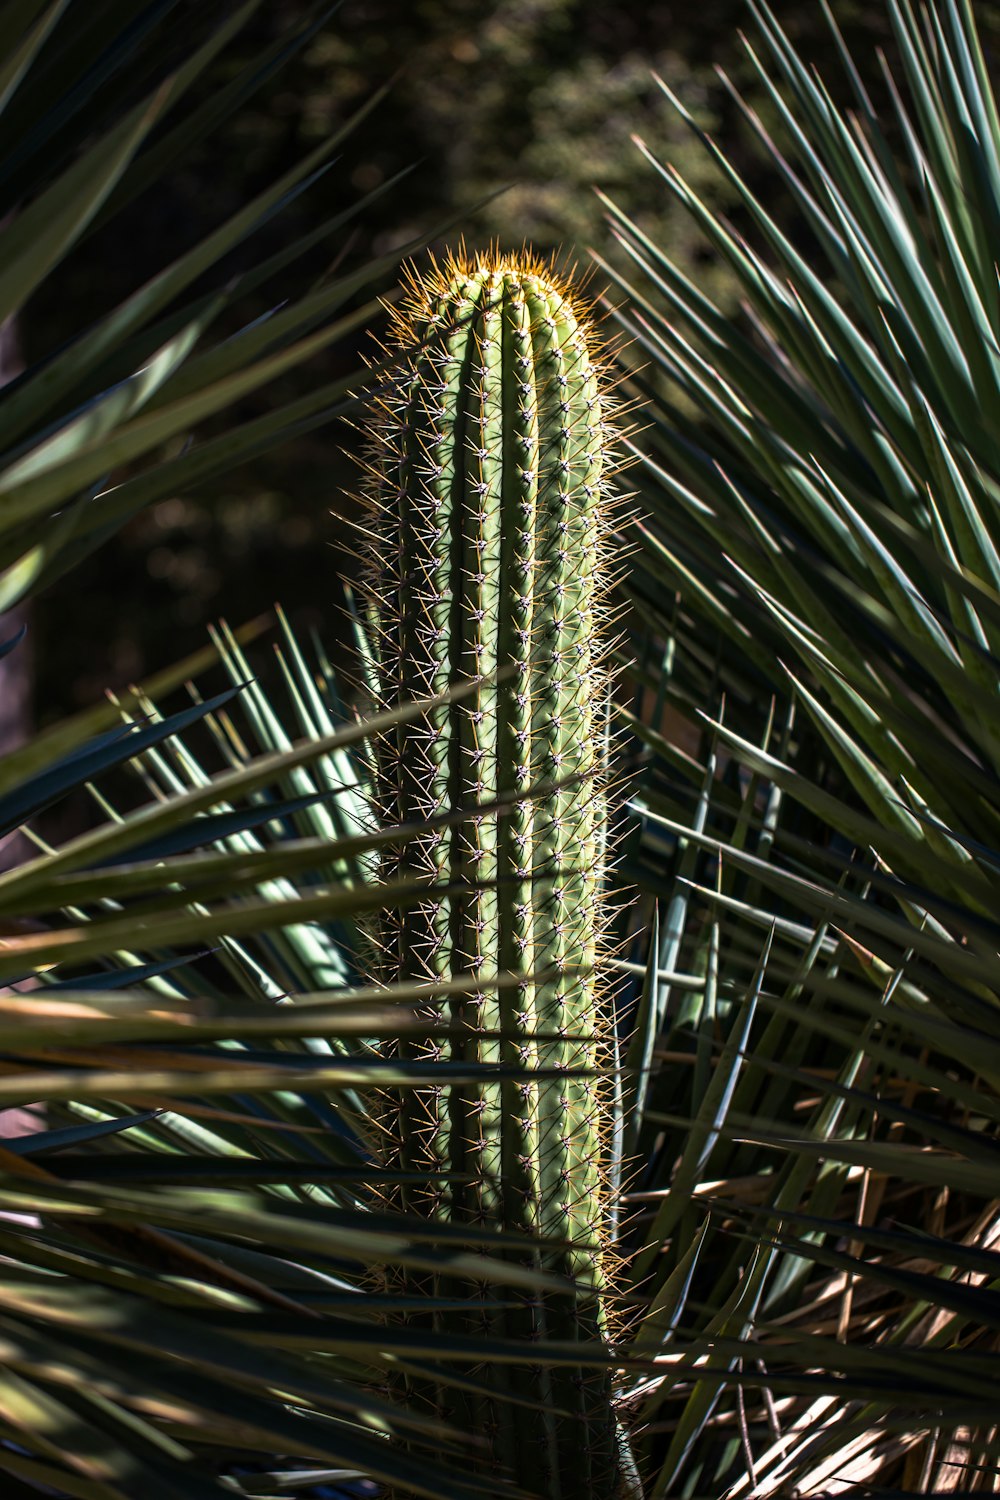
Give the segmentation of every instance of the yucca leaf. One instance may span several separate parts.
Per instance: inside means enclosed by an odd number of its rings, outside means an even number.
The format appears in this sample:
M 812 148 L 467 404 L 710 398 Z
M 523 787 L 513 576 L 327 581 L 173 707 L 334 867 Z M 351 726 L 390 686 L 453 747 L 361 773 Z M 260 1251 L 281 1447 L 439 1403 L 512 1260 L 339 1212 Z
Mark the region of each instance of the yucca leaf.
M 7 832 L 52 803 L 67 790 L 140 754 L 145 750 L 195 724 L 208 713 L 233 699 L 240 689 L 234 687 L 206 703 L 184 711 L 152 726 L 128 725 L 108 733 L 64 759 L 60 766 L 22 783 L 16 794 L 10 793 L 0 799 L 0 835 Z
M 11 45 L 5 49 L 5 59 L 0 68 L 0 114 L 5 107 L 66 8 L 70 0 L 52 0 L 47 9 L 41 4 L 34 7 L 37 17 L 18 45 Z M 22 6 L 26 13 L 29 7 Z
M 4 231 L 5 263 L 0 275 L 0 318 L 7 319 L 20 307 L 51 268 L 58 263 L 105 198 L 165 106 L 166 92 L 138 107 L 38 199 Z

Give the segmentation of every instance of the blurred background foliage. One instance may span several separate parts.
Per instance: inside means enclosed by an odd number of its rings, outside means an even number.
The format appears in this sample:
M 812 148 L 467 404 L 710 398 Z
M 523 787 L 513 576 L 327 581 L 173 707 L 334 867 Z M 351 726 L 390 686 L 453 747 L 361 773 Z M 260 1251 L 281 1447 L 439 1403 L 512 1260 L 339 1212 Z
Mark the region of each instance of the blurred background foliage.
M 26 351 L 35 359 L 54 348 L 274 178 L 395 75 L 390 96 L 350 138 L 337 167 L 254 239 L 269 252 L 347 205 L 347 196 L 373 195 L 355 237 L 338 251 L 342 265 L 397 248 L 441 225 L 438 240 L 532 244 L 585 264 L 587 245 L 596 243 L 610 259 L 597 184 L 724 304 L 736 295 L 631 141 L 640 134 L 659 159 L 672 159 L 715 208 L 728 208 L 701 152 L 651 79 L 658 71 L 756 187 L 766 189 L 716 68 L 725 70 L 768 119 L 768 107 L 752 77 L 738 36 L 747 19 L 743 0 L 655 3 L 645 0 L 357 0 L 347 0 L 304 49 L 154 193 L 142 195 L 49 282 L 18 330 Z M 341 422 L 284 447 L 235 473 L 217 490 L 169 498 L 150 509 L 34 607 L 35 719 L 41 725 L 200 646 L 206 622 L 221 615 L 240 623 L 281 600 L 298 630 L 321 625 L 326 636 L 338 631 L 335 577 L 345 567 L 345 526 L 330 516 L 331 506 L 348 513 L 359 434 Z M 271 0 L 216 62 L 192 103 L 226 84 L 257 49 L 288 33 L 305 14 L 296 0 Z M 777 0 L 772 7 L 807 60 L 832 63 L 820 6 Z M 850 0 L 838 0 L 835 12 L 856 57 L 867 60 L 889 38 L 886 14 Z M 340 346 L 310 368 L 317 382 L 350 371 L 352 358 L 374 349 L 360 337 L 355 352 Z M 245 406 L 248 419 L 298 392 L 303 376 L 295 374 L 287 392 L 261 391 Z M 169 24 L 179 46 L 200 23 L 200 6 L 193 0 Z M 260 312 L 303 287 L 278 280 L 260 290 Z M 1000 6 L 977 6 L 987 46 L 1000 36 Z M 319 281 L 332 269 L 320 252 L 294 275 Z M 773 212 L 793 229 L 786 197 L 768 199 Z M 377 195 L 396 175 L 409 169 L 406 179 Z M 823 70 L 836 90 L 835 66 Z

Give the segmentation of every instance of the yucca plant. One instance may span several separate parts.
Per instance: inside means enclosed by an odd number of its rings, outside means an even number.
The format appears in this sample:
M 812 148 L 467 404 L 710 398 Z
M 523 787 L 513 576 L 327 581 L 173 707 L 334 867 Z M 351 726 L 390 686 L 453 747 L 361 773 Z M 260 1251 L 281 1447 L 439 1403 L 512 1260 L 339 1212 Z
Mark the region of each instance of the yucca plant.
M 630 1061 L 646 1065 L 628 1138 L 639 1159 L 634 1269 L 652 1299 L 639 1347 L 663 1346 L 671 1370 L 631 1385 L 648 1421 L 640 1451 L 655 1495 L 993 1492 L 1000 1486 L 995 1401 L 996 1153 L 1000 972 L 997 950 L 997 696 L 1000 311 L 995 260 L 1000 208 L 1000 115 L 970 3 L 890 1 L 897 61 L 884 65 L 877 104 L 826 12 L 852 103 L 841 108 L 763 3 L 751 5 L 760 39 L 749 50 L 770 124 L 736 100 L 804 228 L 801 244 L 788 237 L 715 144 L 702 138 L 740 205 L 745 233 L 709 212 L 670 164 L 650 163 L 743 286 L 743 314 L 734 324 L 610 202 L 610 229 L 636 263 L 635 285 L 617 284 L 621 322 L 633 338 L 633 386 L 649 400 L 640 474 L 643 549 L 632 576 L 643 694 L 632 724 L 649 749 L 649 777 L 635 804 L 647 836 L 632 873 L 660 903 L 652 963 Z

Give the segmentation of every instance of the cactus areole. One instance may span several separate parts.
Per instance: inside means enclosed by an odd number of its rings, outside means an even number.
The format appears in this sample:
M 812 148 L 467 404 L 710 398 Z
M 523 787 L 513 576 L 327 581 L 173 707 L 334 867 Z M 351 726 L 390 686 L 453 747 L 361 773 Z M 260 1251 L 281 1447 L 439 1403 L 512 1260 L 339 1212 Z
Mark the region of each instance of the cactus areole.
M 468 1312 L 438 1317 L 435 1326 L 477 1337 L 587 1341 L 593 1353 L 606 1331 L 606 1106 L 600 1072 L 607 1034 L 593 971 L 601 927 L 600 890 L 604 843 L 604 729 L 607 681 L 602 630 L 610 448 L 609 402 L 586 309 L 551 268 L 522 256 L 453 260 L 411 280 L 390 329 L 397 374 L 379 395 L 369 485 L 372 504 L 370 588 L 378 623 L 381 695 L 387 706 L 482 677 L 476 692 L 401 727 L 380 746 L 378 772 L 384 816 L 401 824 L 502 800 L 509 811 L 485 813 L 398 847 L 386 874 L 426 878 L 447 889 L 381 931 L 380 974 L 391 979 L 522 976 L 519 984 L 475 992 L 450 1007 L 455 1033 L 444 1042 L 400 1047 L 402 1055 L 549 1070 L 544 1078 L 402 1091 L 387 1122 L 404 1166 L 421 1184 L 402 1197 L 406 1208 L 441 1220 L 525 1233 L 523 1262 L 572 1278 L 576 1291 L 539 1296 L 482 1286 L 438 1281 L 436 1291 L 468 1298 Z M 609 1500 L 621 1492 L 620 1458 L 607 1369 L 529 1367 L 490 1362 L 475 1374 L 490 1396 L 414 1387 L 449 1420 L 474 1427 L 491 1445 L 484 1467 L 552 1500 Z

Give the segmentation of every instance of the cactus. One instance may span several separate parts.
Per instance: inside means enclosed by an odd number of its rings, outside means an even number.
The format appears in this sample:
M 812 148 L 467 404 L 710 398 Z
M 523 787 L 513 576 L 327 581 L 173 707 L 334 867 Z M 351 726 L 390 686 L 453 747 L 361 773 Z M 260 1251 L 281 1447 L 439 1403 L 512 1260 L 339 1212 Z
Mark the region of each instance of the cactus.
M 492 1308 L 481 1288 L 447 1289 L 469 1299 L 469 1314 L 438 1327 L 517 1338 L 604 1339 L 607 1333 L 608 1261 L 607 1106 L 599 1073 L 609 1028 L 593 971 L 602 929 L 601 882 L 604 842 L 605 608 L 613 432 L 608 394 L 587 311 L 554 270 L 524 255 L 452 259 L 411 280 L 390 328 L 396 373 L 378 398 L 368 479 L 370 592 L 378 625 L 380 692 L 385 705 L 441 691 L 460 679 L 482 678 L 473 696 L 437 708 L 380 745 L 378 768 L 383 816 L 402 823 L 506 798 L 506 815 L 489 812 L 402 846 L 392 855 L 392 876 L 422 876 L 448 889 L 379 932 L 381 978 L 518 975 L 520 983 L 454 1003 L 448 1059 L 550 1070 L 541 1080 L 419 1089 L 400 1096 L 388 1125 L 402 1165 L 427 1184 L 405 1196 L 403 1207 L 450 1221 L 524 1231 L 528 1262 L 573 1277 L 575 1293 L 540 1297 L 520 1309 Z M 607 1370 L 504 1368 L 487 1372 L 496 1399 L 429 1396 L 447 1418 L 492 1436 L 491 1466 L 552 1500 L 608 1500 L 620 1491 L 620 1457 Z M 441 1041 L 399 1047 L 408 1056 L 442 1057 Z M 532 1402 L 533 1410 L 504 1403 L 504 1392 Z M 538 1250 L 544 1239 L 561 1240 L 568 1249 Z

